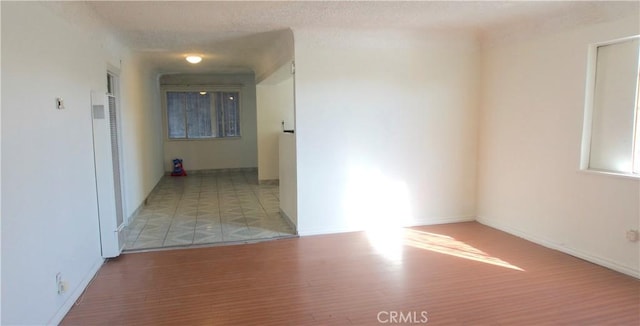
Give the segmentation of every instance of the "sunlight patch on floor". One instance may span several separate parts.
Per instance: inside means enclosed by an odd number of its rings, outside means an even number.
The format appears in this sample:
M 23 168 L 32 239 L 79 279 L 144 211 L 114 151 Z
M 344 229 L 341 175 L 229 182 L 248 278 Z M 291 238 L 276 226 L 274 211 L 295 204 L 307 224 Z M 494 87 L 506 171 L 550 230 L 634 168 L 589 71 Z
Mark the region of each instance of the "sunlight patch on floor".
M 363 166 L 358 166 L 351 169 L 349 181 L 347 188 L 346 207 L 346 214 L 349 218 L 350 227 L 354 229 L 365 229 L 370 242 L 376 251 L 390 261 L 402 262 L 403 239 L 402 227 L 410 223 L 412 216 L 409 191 L 405 182 L 389 177 L 377 169 Z
M 523 269 L 499 258 L 495 257 L 464 242 L 449 236 L 411 229 L 388 227 L 390 228 L 376 228 L 366 231 L 367 236 L 373 248 L 383 257 L 393 262 L 401 262 L 403 253 L 404 246 L 427 250 L 438 253 L 488 264 L 520 271 L 524 271 Z
M 403 254 L 406 247 L 412 247 L 511 269 L 523 271 L 523 269 L 484 252 L 466 243 L 448 236 L 405 228 L 403 226 L 415 224 L 411 200 L 412 196 L 406 183 L 402 180 L 391 176 L 368 164 L 359 164 L 353 163 L 350 172 L 345 194 L 345 214 L 348 218 L 349 229 L 364 229 L 370 244 L 376 252 L 390 262 L 399 264 L 403 263 Z
M 423 249 L 460 258 L 471 260 L 493 265 L 512 269 L 520 271 L 524 271 L 523 269 L 498 258 L 490 255 L 466 243 L 451 237 L 444 235 L 409 229 L 404 229 L 404 241 L 405 245 L 421 249 Z
M 403 237 L 404 229 L 398 227 L 384 228 L 381 227 L 377 228 L 370 228 L 365 231 L 370 244 L 377 253 L 389 261 L 394 262 L 401 263 L 403 256 L 403 248 L 404 244 Z

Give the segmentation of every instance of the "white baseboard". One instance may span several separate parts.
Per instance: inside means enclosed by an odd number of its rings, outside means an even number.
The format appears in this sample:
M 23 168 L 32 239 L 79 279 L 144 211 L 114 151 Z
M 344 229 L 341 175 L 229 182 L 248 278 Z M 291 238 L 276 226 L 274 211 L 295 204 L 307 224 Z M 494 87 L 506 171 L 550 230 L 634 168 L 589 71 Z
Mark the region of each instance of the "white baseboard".
M 403 227 L 411 227 L 432 225 L 452 223 L 468 222 L 476 220 L 474 216 L 464 216 L 462 217 L 454 217 L 436 218 L 421 220 L 415 220 L 407 224 L 401 226 Z M 298 230 L 300 236 L 310 236 L 328 234 L 332 234 L 354 232 L 364 231 L 364 228 L 325 228 L 327 229 L 322 229 Z
M 410 225 L 406 225 L 405 227 L 423 226 L 454 223 L 470 222 L 475 221 L 475 216 L 461 216 L 459 217 L 437 218 L 416 221 Z
M 298 234 L 297 227 L 297 226 L 289 216 L 281 209 L 280 208 L 280 212 L 281 216 L 283 216 L 286 223 Z
M 640 271 L 619 264 L 610 260 L 578 249 L 555 243 L 547 239 L 533 235 L 521 230 L 512 228 L 489 218 L 479 217 L 475 220 L 482 224 L 508 233 L 538 244 L 548 248 L 556 250 L 570 255 L 602 266 L 613 270 L 636 278 L 640 278 Z
M 80 282 L 57 312 L 46 325 L 59 325 L 63 319 L 73 306 L 78 299 L 83 293 L 86 288 L 103 264 L 105 260 L 103 258 L 99 258 L 91 268 Z
M 334 234 L 343 233 L 354 232 L 363 231 L 361 230 L 356 229 L 340 228 L 328 228 L 326 229 L 318 229 L 302 230 L 298 230 L 298 234 L 302 237 L 307 236 L 323 235 Z
M 145 199 L 127 219 L 126 221 L 126 225 L 128 225 L 135 221 L 139 214 L 146 205 L 145 202 L 148 200 L 146 199 Z
M 240 168 L 226 168 L 208 169 L 190 170 L 187 168 L 184 169 L 187 174 L 187 176 L 192 175 L 190 176 L 201 175 L 212 175 L 230 173 L 236 173 L 240 172 L 245 173 L 252 173 L 258 171 L 258 167 L 244 167 Z M 173 170 L 168 170 L 170 171 L 165 171 L 165 176 L 170 176 Z

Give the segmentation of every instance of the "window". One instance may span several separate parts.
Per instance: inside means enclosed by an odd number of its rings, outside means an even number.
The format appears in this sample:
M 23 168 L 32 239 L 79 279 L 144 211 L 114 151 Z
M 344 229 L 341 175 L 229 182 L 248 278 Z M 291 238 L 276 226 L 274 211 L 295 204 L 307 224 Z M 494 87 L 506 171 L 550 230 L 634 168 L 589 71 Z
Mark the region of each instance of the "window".
M 168 139 L 195 139 L 240 137 L 240 95 L 238 91 L 166 91 L 165 99 L 168 135 Z
M 586 169 L 640 177 L 640 114 L 638 106 L 638 94 L 640 90 L 640 36 L 632 37 L 591 46 L 591 66 L 588 78 L 583 141 L 582 162 L 582 168 Z

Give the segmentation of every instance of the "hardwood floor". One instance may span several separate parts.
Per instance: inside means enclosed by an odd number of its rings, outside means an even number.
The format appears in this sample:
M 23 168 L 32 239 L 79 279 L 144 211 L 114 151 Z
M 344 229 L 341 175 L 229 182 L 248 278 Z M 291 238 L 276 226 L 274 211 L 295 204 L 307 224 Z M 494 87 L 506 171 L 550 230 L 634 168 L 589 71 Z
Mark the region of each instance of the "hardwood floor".
M 388 246 L 372 245 L 370 236 L 363 232 L 286 239 L 253 244 L 128 254 L 107 262 L 63 321 L 64 325 L 334 325 L 346 324 L 369 325 L 381 322 L 427 322 L 431 325 L 512 325 L 566 324 L 581 325 L 640 325 L 640 280 L 540 246 L 474 222 L 405 229 L 396 240 L 389 231 Z

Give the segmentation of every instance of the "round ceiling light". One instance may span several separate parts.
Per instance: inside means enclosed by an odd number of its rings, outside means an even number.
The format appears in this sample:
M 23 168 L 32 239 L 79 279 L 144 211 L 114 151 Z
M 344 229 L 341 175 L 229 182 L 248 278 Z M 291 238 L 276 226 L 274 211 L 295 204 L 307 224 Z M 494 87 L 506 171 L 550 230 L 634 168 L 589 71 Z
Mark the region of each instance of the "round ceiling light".
M 191 56 L 187 56 L 186 59 L 189 63 L 196 64 L 202 61 L 202 57 L 194 55 L 189 55 Z

